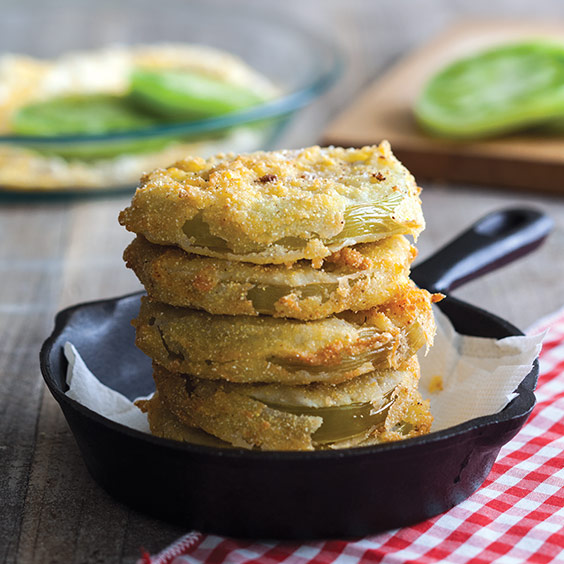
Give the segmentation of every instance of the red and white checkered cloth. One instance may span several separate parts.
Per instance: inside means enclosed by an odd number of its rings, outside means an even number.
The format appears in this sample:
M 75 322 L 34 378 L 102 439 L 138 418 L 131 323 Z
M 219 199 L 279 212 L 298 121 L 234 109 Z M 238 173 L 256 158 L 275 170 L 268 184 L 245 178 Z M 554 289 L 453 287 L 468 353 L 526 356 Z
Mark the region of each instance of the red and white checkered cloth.
M 140 562 L 147 564 L 251 563 L 272 564 L 276 563 L 309 564 L 379 562 L 394 564 L 412 562 L 422 564 L 441 562 L 454 564 L 495 562 L 507 564 L 564 562 L 564 309 L 536 326 L 532 333 L 550 328 L 541 355 L 541 373 L 536 392 L 538 402 L 529 420 L 517 436 L 501 449 L 499 456 L 483 486 L 469 498 L 449 511 L 419 524 L 355 541 L 333 540 L 301 543 L 244 541 L 191 532 L 156 556 L 144 555 Z

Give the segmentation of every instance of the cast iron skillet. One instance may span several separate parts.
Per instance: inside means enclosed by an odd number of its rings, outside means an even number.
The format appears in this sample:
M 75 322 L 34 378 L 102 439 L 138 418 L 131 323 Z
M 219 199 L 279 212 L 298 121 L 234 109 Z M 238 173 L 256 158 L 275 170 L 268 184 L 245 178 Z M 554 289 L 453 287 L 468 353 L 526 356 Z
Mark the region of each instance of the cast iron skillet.
M 153 390 L 150 360 L 134 347 L 134 331 L 129 322 L 138 312 L 140 293 L 120 298 L 78 305 L 58 314 L 54 330 L 41 349 L 41 369 L 47 386 L 60 405 L 93 478 L 114 497 L 140 511 L 198 530 L 236 537 L 299 539 L 361 536 L 415 523 L 446 511 L 472 494 L 485 480 L 502 445 L 512 438 L 525 422 L 535 403 L 533 392 L 538 374 L 538 362 L 517 389 L 518 396 L 501 412 L 422 437 L 384 445 L 337 451 L 301 452 L 263 452 L 195 446 L 149 436 L 110 421 L 66 397 L 64 343 L 71 340 L 95 374 L 107 385 L 134 399 Z M 430 290 L 446 292 L 464 282 L 537 248 L 551 229 L 551 221 L 538 212 L 526 209 L 513 209 L 488 215 L 449 245 L 413 270 L 414 281 Z M 497 338 L 522 334 L 518 329 L 498 317 L 449 296 L 439 304 L 460 333 Z

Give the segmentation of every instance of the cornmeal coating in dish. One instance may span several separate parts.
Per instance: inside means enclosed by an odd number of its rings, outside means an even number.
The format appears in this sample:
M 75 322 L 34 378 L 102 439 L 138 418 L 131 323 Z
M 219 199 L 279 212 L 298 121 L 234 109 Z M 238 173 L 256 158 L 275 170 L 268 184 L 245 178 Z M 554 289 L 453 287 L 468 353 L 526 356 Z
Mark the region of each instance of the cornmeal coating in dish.
M 418 235 L 424 226 L 418 187 L 409 171 L 394 157 L 387 141 L 377 146 L 369 146 L 357 149 L 311 147 L 306 149 L 217 156 L 207 160 L 198 157 L 184 159 L 165 169 L 159 169 L 143 177 L 130 206 L 120 214 L 120 223 L 129 230 L 142 235 L 151 242 L 163 245 L 176 245 L 194 254 L 262 264 L 281 264 L 309 258 L 317 267 L 323 258 L 343 248 L 400 234 Z
M 280 382 L 286 384 L 306 384 L 314 382 L 339 383 L 379 368 L 396 368 L 412 356 L 425 344 L 431 345 L 435 330 L 431 307 L 432 295 L 410 283 L 390 301 L 378 307 L 358 312 L 346 311 L 324 319 L 307 321 L 266 317 L 212 315 L 201 311 L 170 306 L 144 298 L 137 319 L 132 322 L 136 329 L 136 345 L 159 364 L 170 370 L 210 379 L 223 379 L 233 382 Z
M 55 97 L 99 94 L 125 96 L 130 91 L 130 77 L 134 68 L 154 69 L 183 69 L 199 73 L 249 90 L 266 99 L 271 99 L 280 93 L 268 79 L 252 69 L 242 60 L 227 52 L 204 45 L 162 43 L 157 44 L 118 46 L 86 51 L 68 52 L 53 60 L 6 53 L 0 56 L 0 135 L 12 135 L 11 119 L 21 106 Z M 140 152 L 128 152 L 97 159 L 67 159 L 57 155 L 35 150 L 23 145 L 0 144 L 0 186 L 12 189 L 31 190 L 105 189 L 133 185 L 138 182 L 140 171 L 154 169 L 182 158 L 187 154 L 205 156 L 227 150 L 245 151 L 260 144 L 264 133 L 252 127 L 236 127 L 213 139 L 205 136 L 186 140 L 178 139 L 166 147 Z
M 336 252 L 325 260 L 321 268 L 313 268 L 310 261 L 300 261 L 290 265 L 257 265 L 189 254 L 178 248 L 154 245 L 139 235 L 126 249 L 124 256 L 127 266 L 133 269 L 151 298 L 172 305 L 202 309 L 212 314 L 241 315 L 267 315 L 307 320 L 318 319 L 346 310 L 356 311 L 369 309 L 388 301 L 408 283 L 410 265 L 416 254 L 415 248 L 402 236 L 394 236 L 375 243 L 362 244 Z
M 212 381 L 170 372 L 155 364 L 154 371 L 157 392 L 152 399 L 139 404 L 149 415 L 152 432 L 161 436 L 194 442 L 205 439 L 210 435 L 232 446 L 268 450 L 311 450 L 323 448 L 341 448 L 379 443 L 414 436 L 428 432 L 431 423 L 428 402 L 423 402 L 416 388 L 419 375 L 417 359 L 413 357 L 399 370 L 372 372 L 340 385 L 312 384 L 308 386 L 286 386 L 278 384 L 235 384 L 222 381 Z M 209 435 L 195 436 L 191 428 L 203 431 Z

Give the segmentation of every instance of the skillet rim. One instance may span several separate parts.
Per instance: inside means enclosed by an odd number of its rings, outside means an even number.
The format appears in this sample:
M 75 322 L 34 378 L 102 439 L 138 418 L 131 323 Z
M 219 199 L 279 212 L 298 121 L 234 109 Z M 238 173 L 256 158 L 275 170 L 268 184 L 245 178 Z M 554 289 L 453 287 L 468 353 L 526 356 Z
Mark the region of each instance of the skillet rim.
M 204 457 L 271 461 L 276 460 L 290 461 L 303 460 L 322 461 L 355 457 L 397 455 L 409 455 L 411 450 L 433 446 L 437 449 L 443 441 L 446 447 L 452 439 L 476 440 L 473 432 L 521 418 L 525 418 L 522 426 L 532 411 L 536 402 L 534 391 L 539 372 L 538 357 L 534 362 L 531 369 L 516 389 L 517 395 L 502 411 L 470 420 L 449 428 L 427 434 L 422 436 L 384 444 L 336 450 L 304 451 L 252 451 L 240 448 L 222 448 L 191 444 L 158 437 L 136 430 L 110 420 L 67 396 L 58 384 L 52 370 L 51 361 L 52 355 L 61 353 L 60 349 L 55 350 L 55 346 L 76 315 L 89 309 L 101 308 L 135 298 L 140 298 L 146 292 L 138 291 L 121 296 L 84 302 L 68 307 L 57 313 L 53 330 L 44 342 L 40 351 L 40 368 L 44 381 L 54 398 L 62 407 L 63 403 L 81 415 L 107 427 L 110 431 L 124 434 L 133 440 L 146 441 L 160 447 L 172 448 L 182 456 L 192 455 Z M 437 307 L 442 308 L 441 303 L 467 308 L 499 325 L 512 336 L 520 336 L 524 333 L 507 321 L 487 311 L 448 295 Z

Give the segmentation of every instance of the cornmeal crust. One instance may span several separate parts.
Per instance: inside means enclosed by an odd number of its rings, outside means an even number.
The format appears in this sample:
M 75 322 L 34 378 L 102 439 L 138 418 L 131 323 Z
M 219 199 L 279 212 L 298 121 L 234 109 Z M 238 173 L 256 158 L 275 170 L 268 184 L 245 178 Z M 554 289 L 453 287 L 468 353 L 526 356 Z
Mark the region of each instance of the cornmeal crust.
M 419 373 L 417 360 L 413 358 L 400 371 L 385 371 L 364 375 L 344 384 L 335 386 L 316 384 L 308 386 L 293 386 L 253 384 L 235 384 L 218 381 L 203 380 L 190 376 L 172 373 L 155 364 L 154 371 L 157 392 L 151 400 L 138 402 L 139 407 L 148 412 L 152 432 L 160 436 L 193 442 L 204 440 L 210 445 L 210 435 L 232 446 L 268 450 L 312 450 L 320 448 L 341 448 L 380 443 L 419 435 L 429 431 L 431 420 L 428 402 L 423 402 L 416 389 Z M 333 417 L 333 427 L 323 441 L 322 428 L 328 415 Z M 354 421 L 357 415 L 359 409 L 365 413 L 366 419 Z M 284 398 L 284 405 L 271 401 L 273 391 L 276 398 Z M 297 414 L 285 410 L 296 401 Z M 304 403 L 309 406 L 304 415 L 299 413 Z M 325 397 L 334 398 L 329 404 L 329 411 Z M 196 435 L 195 429 L 209 434 Z M 331 433 L 337 434 L 327 441 Z M 341 434 L 341 425 L 346 429 Z
M 157 391 L 149 400 L 137 400 L 135 403 L 147 416 L 151 432 L 155 436 L 178 441 L 187 442 L 194 444 L 215 447 L 229 448 L 233 446 L 195 427 L 192 427 L 184 423 L 171 412 L 162 401 Z
M 286 384 L 306 384 L 314 382 L 339 383 L 379 368 L 396 368 L 416 353 L 419 348 L 432 343 L 435 328 L 431 307 L 432 296 L 411 283 L 400 291 L 394 299 L 379 307 L 356 313 L 348 311 L 320 320 L 306 321 L 268 317 L 210 315 L 201 311 L 170 306 L 144 298 L 137 319 L 132 322 L 136 329 L 136 345 L 159 364 L 171 371 L 186 373 L 208 379 L 223 379 L 234 382 L 280 382 Z
M 190 254 L 178 248 L 154 245 L 139 235 L 124 252 L 124 259 L 128 267 L 133 269 L 151 298 L 172 305 L 202 309 L 212 314 L 251 315 L 267 314 L 272 316 L 309 320 L 323 318 L 345 310 L 359 311 L 375 307 L 389 300 L 407 285 L 410 265 L 416 255 L 415 248 L 402 236 L 394 236 L 375 243 L 362 244 L 342 250 L 327 258 L 320 269 L 314 269 L 309 261 L 300 261 L 290 266 L 280 265 L 259 265 L 229 261 Z
M 218 155 L 210 159 L 187 158 L 165 169 L 159 169 L 143 177 L 130 206 L 120 214 L 120 223 L 129 230 L 142 235 L 153 243 L 178 246 L 194 254 L 262 264 L 281 264 L 309 258 L 317 267 L 323 258 L 340 249 L 364 242 L 373 242 L 396 234 L 410 234 L 417 236 L 424 226 L 418 187 L 409 171 L 394 157 L 387 141 L 379 145 L 353 149 L 312 147 L 304 149 L 234 155 Z

